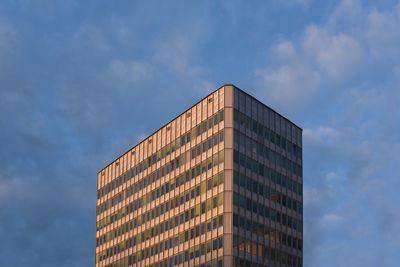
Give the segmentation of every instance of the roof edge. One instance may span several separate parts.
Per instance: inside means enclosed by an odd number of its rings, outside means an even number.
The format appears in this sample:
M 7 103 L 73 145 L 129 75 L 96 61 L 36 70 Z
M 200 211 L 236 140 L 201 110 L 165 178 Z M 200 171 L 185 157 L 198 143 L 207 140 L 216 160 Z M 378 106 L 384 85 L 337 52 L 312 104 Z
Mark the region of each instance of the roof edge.
M 201 102 L 217 91 L 226 86 L 232 86 L 247 95 L 254 99 L 260 103 L 265 107 L 274 112 L 292 124 L 298 128 L 302 131 L 303 131 L 303 129 L 276 111 L 259 100 L 245 91 L 241 89 L 233 84 L 231 84 L 227 83 L 214 90 L 206 96 L 201 99 L 192 105 L 184 111 L 178 115 L 176 116 L 168 122 L 163 124 L 161 127 L 154 131 L 150 134 L 144 139 L 124 152 L 119 156 L 99 171 L 98 170 L 98 174 L 117 161 L 124 155 L 137 146 L 144 142 L 167 125 L 177 118 L 182 115 L 193 107 Z
M 270 110 L 277 114 L 289 122 L 302 131 L 304 130 L 296 124 L 294 123 L 290 120 L 275 110 L 268 106 L 264 103 L 259 100 L 255 97 L 251 95 L 245 91 L 236 86 L 232 84 L 226 84 L 229 85 L 234 86 L 234 87 L 250 97 L 254 99 Z
M 161 127 L 154 131 L 150 134 L 144 139 L 135 145 L 130 148 L 115 159 L 110 163 L 108 164 L 98 172 L 98 174 L 100 173 L 115 162 L 119 160 L 120 158 L 131 150 L 139 145 L 144 142 L 153 135 L 159 131 L 164 127 L 183 114 L 188 111 L 194 106 L 198 104 L 202 101 L 206 99 L 211 95 L 222 88 L 226 86 L 232 86 L 237 87 L 232 84 L 225 84 L 214 90 L 206 96 L 201 99 L 192 105 L 184 111 L 183 112 L 176 116 L 168 122 L 163 124 Z

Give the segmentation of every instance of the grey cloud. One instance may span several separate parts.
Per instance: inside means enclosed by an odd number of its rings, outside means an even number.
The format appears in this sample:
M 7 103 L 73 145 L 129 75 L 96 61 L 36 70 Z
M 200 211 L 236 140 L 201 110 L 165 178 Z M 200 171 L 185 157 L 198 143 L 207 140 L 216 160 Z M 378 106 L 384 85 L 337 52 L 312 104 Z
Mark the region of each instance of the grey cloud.
M 382 60 L 391 53 L 391 48 L 397 46 L 397 34 L 391 30 L 397 22 L 397 7 L 391 11 L 368 11 L 359 5 L 359 1 L 342 1 L 340 6 L 324 26 L 313 26 L 306 28 L 302 37 L 297 40 L 284 40 L 270 50 L 277 55 L 278 66 L 272 65 L 263 70 L 257 70 L 260 78 L 259 92 L 264 92 L 265 99 L 273 99 L 277 101 L 280 108 L 287 111 L 289 106 L 295 111 L 293 116 L 303 120 L 306 127 L 304 131 L 305 231 L 305 266 L 349 266 L 395 266 L 396 245 L 377 248 L 374 244 L 398 244 L 400 237 L 398 233 L 399 225 L 397 220 L 399 213 L 396 204 L 400 200 L 393 189 L 399 186 L 399 176 L 391 170 L 400 164 L 397 156 L 400 139 L 398 128 L 400 122 L 398 84 L 396 75 L 382 75 L 376 69 L 376 64 L 390 71 L 399 59 L 394 52 L 391 59 L 382 65 Z M 365 42 L 372 30 L 383 25 L 387 25 L 387 31 L 379 30 L 373 32 L 385 35 L 393 32 L 393 38 L 375 36 Z M 358 24 L 334 23 L 337 19 L 349 16 L 353 11 L 357 13 L 357 17 L 343 21 Z M 315 76 L 306 73 L 317 73 L 319 77 L 318 82 L 310 83 Z M 348 10 L 344 7 L 358 6 L 357 10 Z M 281 74 L 284 69 L 293 70 L 282 76 Z M 332 218 L 336 223 L 327 222 Z M 384 261 L 379 255 L 385 255 Z M 372 24 L 371 15 L 375 18 Z M 297 75 L 300 68 L 303 72 Z M 334 73 L 335 81 L 330 74 Z M 265 83 L 269 90 L 264 89 Z M 367 80 L 361 81 L 362 76 Z M 318 118 L 322 119 L 317 125 Z
M 152 44 L 126 45 L 126 41 L 135 39 L 136 18 L 111 16 L 100 21 L 82 21 L 61 32 L 54 32 L 36 28 L 37 39 L 30 39 L 32 34 L 26 34 L 24 27 L 18 28 L 12 36 L 22 36 L 22 46 L 16 47 L 14 55 L 1 43 L 0 56 L 3 52 L 10 57 L 9 61 L 0 63 L 2 85 L 0 91 L 0 138 L 1 142 L 0 161 L 0 237 L 8 242 L 0 244 L 0 266 L 92 266 L 94 261 L 96 179 L 96 173 L 109 162 L 135 144 L 143 133 L 150 133 L 179 113 L 203 95 L 202 88 L 208 82 L 202 68 L 193 63 L 191 57 L 196 54 L 196 43 L 192 39 L 197 37 L 185 34 L 189 29 L 175 29 L 180 35 L 180 42 L 184 42 L 186 51 L 179 52 L 180 47 L 170 42 L 162 46 L 152 39 Z M 178 57 L 160 61 L 154 56 L 157 52 L 165 55 L 175 48 Z M 10 36 L 11 25 L 1 24 L 0 37 Z M 190 98 L 184 97 L 188 88 L 195 88 Z M 149 99 L 154 105 L 151 109 L 143 99 Z M 114 25 L 119 25 L 119 31 L 114 32 Z M 173 106 L 168 103 L 180 103 Z

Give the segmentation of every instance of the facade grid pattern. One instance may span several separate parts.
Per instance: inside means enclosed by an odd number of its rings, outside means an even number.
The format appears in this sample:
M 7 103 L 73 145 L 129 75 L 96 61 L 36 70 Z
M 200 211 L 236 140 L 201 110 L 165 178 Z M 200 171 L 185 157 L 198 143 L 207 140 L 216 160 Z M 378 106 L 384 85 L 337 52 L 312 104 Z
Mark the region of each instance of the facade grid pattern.
M 302 266 L 302 184 L 301 129 L 261 103 L 232 85 L 224 85 L 203 99 L 108 165 L 97 174 L 96 238 L 95 266 L 149 266 L 153 267 L 176 266 Z

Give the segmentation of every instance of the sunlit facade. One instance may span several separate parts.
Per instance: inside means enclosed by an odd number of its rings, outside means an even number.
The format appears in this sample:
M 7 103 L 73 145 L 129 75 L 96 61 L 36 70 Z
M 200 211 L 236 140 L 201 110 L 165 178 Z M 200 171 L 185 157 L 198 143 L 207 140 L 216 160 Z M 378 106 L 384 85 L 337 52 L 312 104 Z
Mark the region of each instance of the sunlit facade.
M 301 129 L 233 85 L 224 85 L 161 128 L 100 171 L 97 180 L 96 245 L 96 266 L 288 266 L 301 266 L 302 258 L 302 184 Z

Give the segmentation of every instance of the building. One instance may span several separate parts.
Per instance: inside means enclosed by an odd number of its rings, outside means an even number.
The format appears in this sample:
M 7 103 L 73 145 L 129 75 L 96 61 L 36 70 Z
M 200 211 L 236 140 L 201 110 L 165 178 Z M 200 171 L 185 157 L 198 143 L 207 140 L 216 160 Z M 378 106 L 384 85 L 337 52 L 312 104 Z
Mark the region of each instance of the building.
M 224 85 L 168 123 L 100 171 L 97 180 L 96 247 L 95 266 L 280 266 L 302 266 L 302 198 L 302 130 L 285 118 L 233 85 Z

